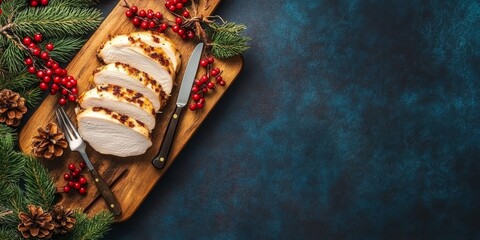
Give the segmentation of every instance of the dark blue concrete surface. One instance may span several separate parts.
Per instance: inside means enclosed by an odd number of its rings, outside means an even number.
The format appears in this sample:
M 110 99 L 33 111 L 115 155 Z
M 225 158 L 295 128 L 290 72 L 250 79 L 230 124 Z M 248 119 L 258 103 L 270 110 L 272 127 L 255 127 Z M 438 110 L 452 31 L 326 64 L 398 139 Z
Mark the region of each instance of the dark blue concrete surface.
M 227 20 L 246 23 L 249 27 L 248 34 L 253 38 L 252 49 L 245 54 L 245 69 L 172 167 L 133 217 L 125 223 L 115 224 L 107 239 L 480 239 L 480 95 L 480 4 L 475 0 L 451 1 L 342 0 L 292 1 L 286 0 L 264 1 L 223 1 L 217 12 Z M 100 3 L 106 9 L 115 3 Z

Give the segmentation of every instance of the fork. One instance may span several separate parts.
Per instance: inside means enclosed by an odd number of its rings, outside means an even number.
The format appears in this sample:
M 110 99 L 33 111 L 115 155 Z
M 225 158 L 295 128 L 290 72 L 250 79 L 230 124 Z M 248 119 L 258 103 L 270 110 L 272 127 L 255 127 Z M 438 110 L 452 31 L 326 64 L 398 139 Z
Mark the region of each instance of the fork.
M 62 129 L 69 144 L 70 150 L 79 152 L 86 164 L 88 169 L 91 174 L 98 189 L 101 195 L 107 204 L 109 210 L 116 216 L 121 214 L 121 209 L 117 199 L 106 182 L 94 168 L 85 151 L 86 145 L 84 141 L 62 107 L 59 107 L 56 111 L 56 117 L 57 121 Z

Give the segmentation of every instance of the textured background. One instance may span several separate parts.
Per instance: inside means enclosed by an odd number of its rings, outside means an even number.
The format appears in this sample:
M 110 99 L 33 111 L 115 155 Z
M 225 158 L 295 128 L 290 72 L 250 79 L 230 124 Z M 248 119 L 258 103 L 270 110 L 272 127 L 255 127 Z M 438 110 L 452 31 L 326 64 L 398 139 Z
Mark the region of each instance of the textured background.
M 478 146 L 480 139 L 480 4 L 475 0 L 450 1 L 344 0 L 293 1 L 289 0 L 259 1 L 247 0 L 224 1 L 216 12 L 228 20 L 249 25 L 248 33 L 254 40 L 245 56 L 245 69 L 172 167 L 133 217 L 125 223 L 115 224 L 107 239 L 442 239 L 480 239 L 480 151 Z M 116 1 L 102 1 L 101 6 L 107 14 Z

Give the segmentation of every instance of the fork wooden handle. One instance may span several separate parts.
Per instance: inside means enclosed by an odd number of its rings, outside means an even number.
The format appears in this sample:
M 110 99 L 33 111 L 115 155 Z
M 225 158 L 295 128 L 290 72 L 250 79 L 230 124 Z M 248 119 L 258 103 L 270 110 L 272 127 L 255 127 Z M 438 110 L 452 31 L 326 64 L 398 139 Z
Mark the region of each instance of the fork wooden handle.
M 112 213 L 112 214 L 116 216 L 120 215 L 122 211 L 118 202 L 110 187 L 95 169 L 90 170 L 90 174 L 91 173 L 95 183 L 101 195 L 107 204 L 108 208 Z

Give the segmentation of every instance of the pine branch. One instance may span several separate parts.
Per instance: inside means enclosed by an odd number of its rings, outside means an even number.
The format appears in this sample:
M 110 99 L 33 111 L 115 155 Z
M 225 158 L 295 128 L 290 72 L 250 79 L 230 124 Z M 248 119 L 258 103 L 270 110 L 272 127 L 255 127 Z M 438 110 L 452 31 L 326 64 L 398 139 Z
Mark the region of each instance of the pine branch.
M 221 25 L 214 23 L 209 25 L 210 29 L 207 28 L 207 33 L 212 41 L 210 44 L 212 47 L 212 52 L 216 58 L 224 59 L 229 58 L 240 54 L 249 49 L 248 43 L 251 39 L 248 37 L 242 36 L 241 33 L 246 30 L 246 26 L 242 24 L 229 23 L 225 23 Z
M 0 78 L 0 89 L 9 89 L 14 90 L 17 92 L 23 89 L 32 87 L 32 85 L 37 85 L 39 80 L 33 75 L 24 70 L 14 77 L 8 76 L 4 78 Z
M 85 42 L 85 40 L 80 38 L 74 37 L 68 37 L 64 38 L 53 38 L 49 40 L 50 42 L 54 43 L 55 47 L 54 51 L 51 52 L 50 55 L 52 58 L 59 62 L 68 62 L 77 52 L 83 45 Z
M 4 49 L 3 55 L 0 58 L 1 65 L 5 66 L 9 73 L 14 75 L 19 73 L 20 72 L 24 69 L 23 61 L 24 57 L 24 55 L 23 51 L 16 46 L 13 42 L 14 41 L 9 41 L 6 45 Z
M 56 189 L 52 178 L 45 168 L 41 164 L 38 160 L 28 157 L 24 169 L 25 192 L 26 194 L 28 204 L 33 204 L 37 206 L 41 206 L 47 212 L 51 207 L 54 201 L 54 195 Z
M 0 124 L 0 136 L 4 136 L 1 138 L 5 138 L 8 135 L 12 138 L 12 142 L 16 142 L 17 140 L 17 134 L 14 130 L 14 129 L 3 124 Z M 2 149 L 1 146 L 0 149 Z
M 97 27 L 101 21 L 101 14 L 99 10 L 91 8 L 54 7 L 50 6 L 46 8 L 28 8 L 18 13 L 14 20 L 14 24 L 13 31 L 22 36 L 32 35 L 36 33 L 40 32 L 47 37 L 51 37 L 67 35 L 71 35 L 73 36 L 85 34 Z
M 25 158 L 22 154 L 15 151 L 14 148 L 14 144 L 13 135 L 7 134 L 0 137 L 0 182 L 5 184 L 16 183 L 18 182 L 22 173 L 25 162 Z M 3 129 L 7 132 L 8 130 Z
M 51 7 L 79 7 L 81 8 L 90 7 L 98 3 L 98 0 L 50 0 L 48 6 Z
M 113 220 L 113 215 L 108 212 L 100 212 L 90 219 L 88 218 L 86 214 L 80 212 L 76 212 L 74 216 L 76 217 L 77 223 L 73 231 L 66 239 L 90 240 L 101 239 L 110 229 L 111 224 Z
M 18 233 L 15 229 L 9 228 L 5 226 L 1 226 L 3 227 L 0 227 L 0 239 L 8 239 L 10 240 L 21 239 L 21 238 Z

